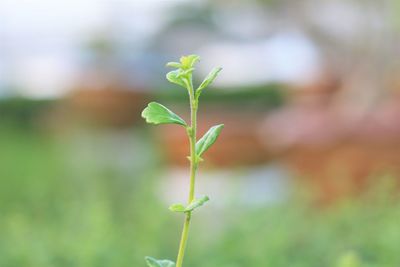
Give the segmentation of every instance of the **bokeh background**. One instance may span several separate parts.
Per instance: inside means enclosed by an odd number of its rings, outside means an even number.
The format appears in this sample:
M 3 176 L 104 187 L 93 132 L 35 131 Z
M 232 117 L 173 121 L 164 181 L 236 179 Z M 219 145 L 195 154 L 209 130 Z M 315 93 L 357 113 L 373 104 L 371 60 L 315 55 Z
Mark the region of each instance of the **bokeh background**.
M 111 267 L 144 266 L 144 256 L 175 259 L 182 222 L 180 215 L 170 213 L 167 208 L 172 203 L 185 201 L 188 183 L 187 144 L 184 131 L 178 127 L 145 125 L 139 114 L 149 100 L 156 100 L 188 118 L 187 97 L 183 90 L 165 82 L 166 62 L 175 61 L 182 55 L 196 53 L 202 57 L 195 76 L 197 83 L 215 66 L 223 67 L 220 77 L 202 96 L 199 119 L 200 135 L 212 125 L 223 122 L 226 126 L 216 145 L 208 151 L 198 179 L 198 194 L 208 194 L 212 200 L 195 213 L 185 264 L 192 267 L 290 266 L 295 267 L 391 267 L 400 265 L 400 207 L 399 202 L 400 146 L 400 5 L 398 0 L 252 0 L 248 1 L 164 0 L 74 0 L 62 1 L 40 0 L 0 0 L 0 267 Z

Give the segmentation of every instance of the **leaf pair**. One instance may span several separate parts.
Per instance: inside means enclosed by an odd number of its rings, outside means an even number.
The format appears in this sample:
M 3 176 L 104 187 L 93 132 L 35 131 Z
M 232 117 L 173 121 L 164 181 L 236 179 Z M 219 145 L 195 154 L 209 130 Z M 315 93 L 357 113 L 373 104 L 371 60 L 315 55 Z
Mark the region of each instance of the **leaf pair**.
M 178 69 L 167 73 L 166 77 L 169 82 L 174 83 L 181 86 L 185 88 L 189 88 L 189 82 L 188 74 L 191 74 L 194 69 L 195 68 L 191 68 L 187 70 Z M 214 68 L 206 77 L 200 85 L 195 91 L 196 99 L 198 99 L 202 91 L 207 87 L 215 80 L 222 68 L 218 67 L 219 68 Z
M 191 81 L 191 75 L 194 69 L 194 64 L 200 60 L 200 57 L 196 55 L 190 55 L 188 56 L 184 56 L 180 58 L 180 62 L 171 62 L 167 63 L 167 66 L 177 68 L 177 70 L 171 71 L 166 75 L 167 80 L 171 82 L 181 86 L 187 89 L 189 89 Z
M 142 111 L 142 116 L 146 121 L 148 123 L 157 124 L 155 125 L 164 124 L 177 124 L 186 127 L 188 126 L 186 122 L 181 118 L 173 112 L 164 106 L 156 102 L 152 102 Z M 213 145 L 220 134 L 224 126 L 225 125 L 222 124 L 211 127 L 207 132 L 196 144 L 196 155 L 200 158 L 206 150 Z
M 174 204 L 169 207 L 170 210 L 176 212 L 191 212 L 195 209 L 203 205 L 208 201 L 209 201 L 209 197 L 208 196 L 204 196 L 198 199 L 194 199 L 186 208 L 183 204 L 177 203 L 179 204 Z
M 150 257 L 145 257 L 146 262 L 148 266 L 149 267 L 175 267 L 175 263 L 173 261 L 167 260 L 158 260 L 154 258 Z
M 169 67 L 173 67 L 178 68 L 183 70 L 187 70 L 193 68 L 195 63 L 197 63 L 200 59 L 201 58 L 197 55 L 190 55 L 186 56 L 183 56 L 180 58 L 180 62 L 171 62 L 167 63 L 168 68 Z
M 200 60 L 200 57 L 196 55 L 190 55 L 188 56 L 184 56 L 180 58 L 180 62 L 171 62 L 167 63 L 167 66 L 177 68 L 177 70 L 171 71 L 166 75 L 167 80 L 171 82 L 181 86 L 187 89 L 189 89 L 191 81 L 191 75 L 194 69 L 194 65 Z M 218 67 L 212 70 L 206 77 L 200 85 L 195 91 L 196 99 L 198 99 L 202 91 L 212 83 L 218 75 L 222 68 Z

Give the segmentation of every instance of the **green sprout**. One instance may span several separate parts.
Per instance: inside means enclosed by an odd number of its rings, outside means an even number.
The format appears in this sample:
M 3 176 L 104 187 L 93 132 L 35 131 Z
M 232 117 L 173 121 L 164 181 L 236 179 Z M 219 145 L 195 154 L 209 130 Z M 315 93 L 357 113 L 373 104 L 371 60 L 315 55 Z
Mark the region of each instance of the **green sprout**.
M 177 69 L 169 72 L 166 76 L 167 80 L 186 89 L 189 95 L 191 116 L 191 122 L 189 126 L 183 119 L 161 104 L 154 102 L 149 103 L 142 113 L 142 117 L 149 123 L 157 125 L 162 124 L 176 124 L 185 127 L 189 139 L 190 149 L 190 155 L 188 158 L 190 162 L 190 187 L 187 204 L 185 205 L 180 203 L 171 205 L 169 209 L 174 212 L 183 213 L 185 217 L 177 258 L 176 265 L 173 261 L 167 260 L 158 260 L 151 257 L 146 257 L 146 262 L 149 267 L 182 267 L 188 237 L 189 229 L 193 211 L 202 206 L 209 200 L 209 196 L 195 197 L 195 183 L 198 166 L 202 160 L 202 156 L 215 142 L 224 126 L 223 124 L 218 125 L 211 127 L 203 137 L 197 140 L 197 114 L 199 98 L 203 90 L 213 82 L 222 68 L 214 68 L 206 77 L 196 90 L 194 89 L 192 77 L 195 63 L 199 61 L 200 57 L 196 55 L 182 56 L 179 62 L 170 62 L 166 65 Z

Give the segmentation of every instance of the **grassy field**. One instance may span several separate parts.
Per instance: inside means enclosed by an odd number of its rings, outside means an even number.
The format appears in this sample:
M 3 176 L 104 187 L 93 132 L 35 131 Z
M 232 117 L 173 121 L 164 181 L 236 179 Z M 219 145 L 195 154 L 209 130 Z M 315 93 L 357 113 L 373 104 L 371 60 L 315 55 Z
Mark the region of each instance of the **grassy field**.
M 0 267 L 120 267 L 145 266 L 143 259 L 145 255 L 169 258 L 175 258 L 182 218 L 170 213 L 156 195 L 157 182 L 162 178 L 166 167 L 162 163 L 155 148 L 150 145 L 148 134 L 139 132 L 126 132 L 118 139 L 124 139 L 125 154 L 129 154 L 130 147 L 138 149 L 133 154 L 141 155 L 129 163 L 130 157 L 118 159 L 118 150 L 110 151 L 109 147 L 116 147 L 108 138 L 77 134 L 62 136 L 4 127 L 0 134 Z M 279 204 L 253 208 L 236 206 L 233 202 L 222 213 L 205 209 L 199 219 L 194 219 L 186 266 L 195 267 L 248 267 L 252 266 L 297 267 L 358 267 L 391 267 L 400 265 L 400 208 L 398 200 L 388 189 L 392 186 L 377 186 L 377 189 L 358 200 L 344 200 L 334 206 L 319 209 L 298 198 Z M 97 146 L 104 141 L 109 146 L 102 149 Z

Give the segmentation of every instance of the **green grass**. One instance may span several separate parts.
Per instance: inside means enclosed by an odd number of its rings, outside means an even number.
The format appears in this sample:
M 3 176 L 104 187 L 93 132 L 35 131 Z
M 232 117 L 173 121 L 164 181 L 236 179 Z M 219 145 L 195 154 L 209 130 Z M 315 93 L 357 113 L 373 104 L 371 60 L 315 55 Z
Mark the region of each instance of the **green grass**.
M 151 254 L 166 258 L 175 255 L 181 223 L 179 216 L 171 216 L 167 208 L 169 203 L 160 203 L 156 196 L 157 184 L 162 178 L 166 167 L 158 159 L 157 154 L 152 146 L 147 133 L 132 132 L 132 142 L 139 141 L 152 159 L 129 167 L 121 172 L 119 165 L 105 164 L 105 160 L 95 148 L 101 141 L 93 145 L 86 144 L 92 139 L 101 140 L 90 132 L 83 138 L 79 135 L 54 137 L 29 131 L 4 128 L 0 133 L 0 267 L 121 267 L 144 266 L 143 255 Z M 359 200 L 345 200 L 329 208 L 317 209 L 298 199 L 279 204 L 264 207 L 240 209 L 245 211 L 235 212 L 232 207 L 240 203 L 234 203 L 221 214 L 211 210 L 194 220 L 193 232 L 204 233 L 192 236 L 188 248 L 187 267 L 246 267 L 250 266 L 299 267 L 312 267 L 337 266 L 335 262 L 352 250 L 366 267 L 392 267 L 400 264 L 399 246 L 400 242 L 400 209 L 398 200 L 382 186 Z M 145 151 L 132 151 L 140 155 Z

